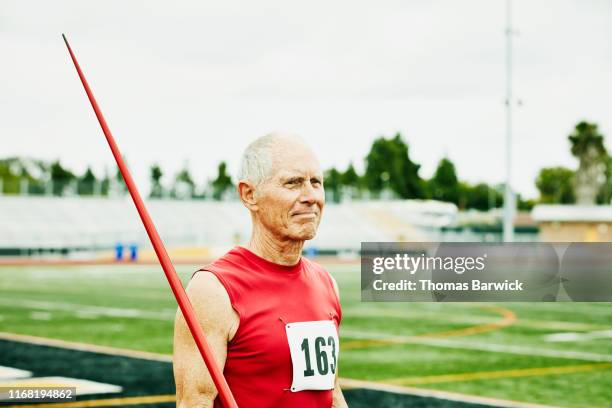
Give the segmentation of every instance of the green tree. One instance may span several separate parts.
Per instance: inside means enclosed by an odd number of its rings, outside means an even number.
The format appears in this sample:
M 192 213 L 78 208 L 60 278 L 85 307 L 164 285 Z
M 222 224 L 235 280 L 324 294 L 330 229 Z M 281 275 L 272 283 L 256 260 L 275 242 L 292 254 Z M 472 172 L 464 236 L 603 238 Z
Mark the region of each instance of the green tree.
M 429 191 L 432 199 L 443 201 L 451 202 L 459 205 L 459 183 L 454 164 L 447 158 L 441 159 L 435 172 L 432 178 L 429 182 Z
M 71 171 L 63 167 L 59 161 L 59 160 L 52 163 L 50 168 L 50 172 L 51 180 L 53 184 L 52 193 L 59 196 L 63 195 L 66 187 L 77 177 Z
M 607 155 L 604 161 L 605 169 L 604 173 L 605 177 L 605 181 L 600 190 L 597 199 L 597 203 L 602 204 L 611 204 L 612 196 L 612 156 Z
M 125 195 L 128 191 L 128 189 L 123 177 L 123 176 L 118 166 L 116 166 L 116 172 L 114 178 L 114 183 L 113 190 L 117 193 L 123 195 Z M 125 157 L 124 160 L 125 162 Z M 127 166 L 127 161 L 126 164 Z
M 174 185 L 172 189 L 172 196 L 176 198 L 190 198 L 194 197 L 195 193 L 195 184 L 188 168 L 187 165 L 179 171 L 175 178 Z
M 27 174 L 29 185 L 29 194 L 44 194 L 46 191 L 46 181 L 50 178 L 49 171 L 49 165 L 41 160 L 31 160 L 33 167 L 32 167 L 36 174 L 32 174 L 29 170 L 24 172 Z
M 354 167 L 352 161 L 345 171 L 341 174 L 341 184 L 344 186 L 351 187 L 356 189 L 360 189 L 361 185 L 361 178 L 357 173 Z
M 531 211 L 535 205 L 536 204 L 536 200 L 532 199 L 525 199 L 520 195 L 522 194 L 517 194 L 517 206 L 518 210 L 523 211 Z
M 151 188 L 149 196 L 151 198 L 161 198 L 163 195 L 163 188 L 161 183 L 161 179 L 163 176 L 163 172 L 158 164 L 151 165 L 150 172 Z
M 408 146 L 403 140 L 401 134 L 397 133 L 394 138 L 388 139 L 381 137 L 375 140 L 366 158 L 366 170 L 364 176 L 367 188 L 376 194 L 380 193 L 384 188 L 388 187 L 398 195 L 403 198 L 423 198 L 425 190 L 423 181 L 418 174 L 420 166 L 409 159 L 409 151 Z
M 470 188 L 469 193 L 468 204 L 468 208 L 472 208 L 477 209 L 483 211 L 490 209 L 490 193 L 491 195 L 490 187 L 485 183 L 478 183 Z
M 78 180 L 77 193 L 80 195 L 93 195 L 94 191 L 94 185 L 97 181 L 97 180 L 90 166 L 88 166 L 84 174 Z
M 539 201 L 543 203 L 560 204 L 567 204 L 575 202 L 575 197 L 573 184 L 574 176 L 574 172 L 568 168 L 562 167 L 541 168 L 535 183 L 540 193 L 540 197 Z
M 341 199 L 340 195 L 342 186 L 341 173 L 333 167 L 326 171 L 324 177 L 324 185 L 326 193 L 330 195 L 333 202 L 338 203 Z
M 213 191 L 213 200 L 221 200 L 225 192 L 233 188 L 234 186 L 230 177 L 227 172 L 227 165 L 223 160 L 218 166 L 218 174 L 216 178 L 212 183 Z
M 102 196 L 108 196 L 111 182 L 110 183 L 110 178 L 109 171 L 107 167 L 105 167 L 104 171 L 104 175 L 100 182 L 100 191 Z
M 345 171 L 341 173 L 340 178 L 342 189 L 352 198 L 360 197 L 363 189 L 364 180 L 356 171 L 351 161 Z
M 465 182 L 459 182 L 458 187 L 458 207 L 461 209 L 476 209 L 481 211 L 485 211 L 494 208 L 500 207 L 503 203 L 503 193 L 498 189 L 490 186 L 485 183 L 479 183 L 475 185 L 471 185 Z
M 594 150 L 599 158 L 607 154 L 604 144 L 604 137 L 599 133 L 597 124 L 582 121 L 576 125 L 573 133 L 568 136 L 568 138 L 571 144 L 571 151 L 574 156 L 580 159 Z
M 19 178 L 20 168 L 16 166 L 14 158 L 8 158 L 0 161 L 0 178 L 2 181 L 2 190 L 0 193 L 13 194 L 17 194 L 19 191 Z
M 583 121 L 576 125 L 573 133 L 568 136 L 571 146 L 571 151 L 574 156 L 579 159 L 579 167 L 574 177 L 576 197 L 579 204 L 595 204 L 597 196 L 605 182 L 605 160 L 607 153 L 604 144 L 604 137 L 599 132 L 596 124 Z
M 44 187 L 43 180 L 49 177 L 48 165 L 41 161 L 27 158 L 10 157 L 5 159 L 0 159 L 0 179 L 2 182 L 2 190 L 0 193 L 13 194 L 25 193 L 30 194 L 40 194 L 44 193 Z M 28 191 L 21 191 L 25 180 Z

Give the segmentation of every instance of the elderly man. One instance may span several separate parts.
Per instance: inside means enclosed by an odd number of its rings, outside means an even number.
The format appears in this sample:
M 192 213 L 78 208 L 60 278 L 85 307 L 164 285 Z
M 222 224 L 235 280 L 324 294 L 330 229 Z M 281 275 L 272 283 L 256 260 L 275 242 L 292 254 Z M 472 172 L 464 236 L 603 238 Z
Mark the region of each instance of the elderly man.
M 258 139 L 248 146 L 243 156 L 238 190 L 241 201 L 250 212 L 252 221 L 252 237 L 245 247 L 237 246 L 219 259 L 198 271 L 190 281 L 187 291 L 214 354 L 240 407 L 347 407 L 338 383 L 338 328 L 342 317 L 336 282 L 320 265 L 301 257 L 304 241 L 314 238 L 320 221 L 324 205 L 323 177 L 318 162 L 310 149 L 297 137 L 281 134 L 271 134 Z M 182 315 L 178 311 L 175 328 L 174 349 L 174 371 L 177 394 L 177 405 L 181 407 L 221 407 L 214 384 L 201 359 Z

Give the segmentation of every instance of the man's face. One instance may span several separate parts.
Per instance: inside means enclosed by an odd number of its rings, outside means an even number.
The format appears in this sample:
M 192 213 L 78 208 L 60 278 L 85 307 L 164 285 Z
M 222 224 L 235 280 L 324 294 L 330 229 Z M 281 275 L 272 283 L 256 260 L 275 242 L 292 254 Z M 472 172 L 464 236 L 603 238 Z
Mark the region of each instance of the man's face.
M 256 189 L 258 216 L 264 226 L 277 237 L 299 241 L 308 240 L 314 238 L 320 221 L 325 201 L 325 197 L 323 185 L 323 176 L 318 162 L 311 151 L 305 146 L 299 143 L 281 143 L 273 149 L 272 167 L 268 179 L 261 183 Z

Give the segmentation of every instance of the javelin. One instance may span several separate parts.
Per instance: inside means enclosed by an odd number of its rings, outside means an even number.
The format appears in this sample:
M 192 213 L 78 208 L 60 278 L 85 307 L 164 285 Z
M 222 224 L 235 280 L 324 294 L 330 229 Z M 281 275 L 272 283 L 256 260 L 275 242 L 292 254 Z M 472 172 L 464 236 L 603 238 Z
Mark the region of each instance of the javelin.
M 223 405 L 227 408 L 239 408 L 223 375 L 212 356 L 212 352 L 199 325 L 193 308 L 168 255 L 166 250 L 124 161 L 110 130 L 70 46 L 64 34 L 61 34 L 63 38 L 80 79 L 114 157 L 152 244 L 177 302 L 180 308 L 202 357 L 217 389 Z

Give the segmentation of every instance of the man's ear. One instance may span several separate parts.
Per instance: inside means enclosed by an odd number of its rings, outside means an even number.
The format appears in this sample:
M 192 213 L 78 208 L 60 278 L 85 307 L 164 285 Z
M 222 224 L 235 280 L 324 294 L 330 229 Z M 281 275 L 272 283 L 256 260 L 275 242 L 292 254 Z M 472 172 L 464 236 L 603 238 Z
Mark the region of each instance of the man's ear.
M 240 198 L 242 202 L 249 210 L 253 211 L 257 211 L 256 188 L 253 184 L 245 180 L 241 180 L 238 185 L 238 193 Z

